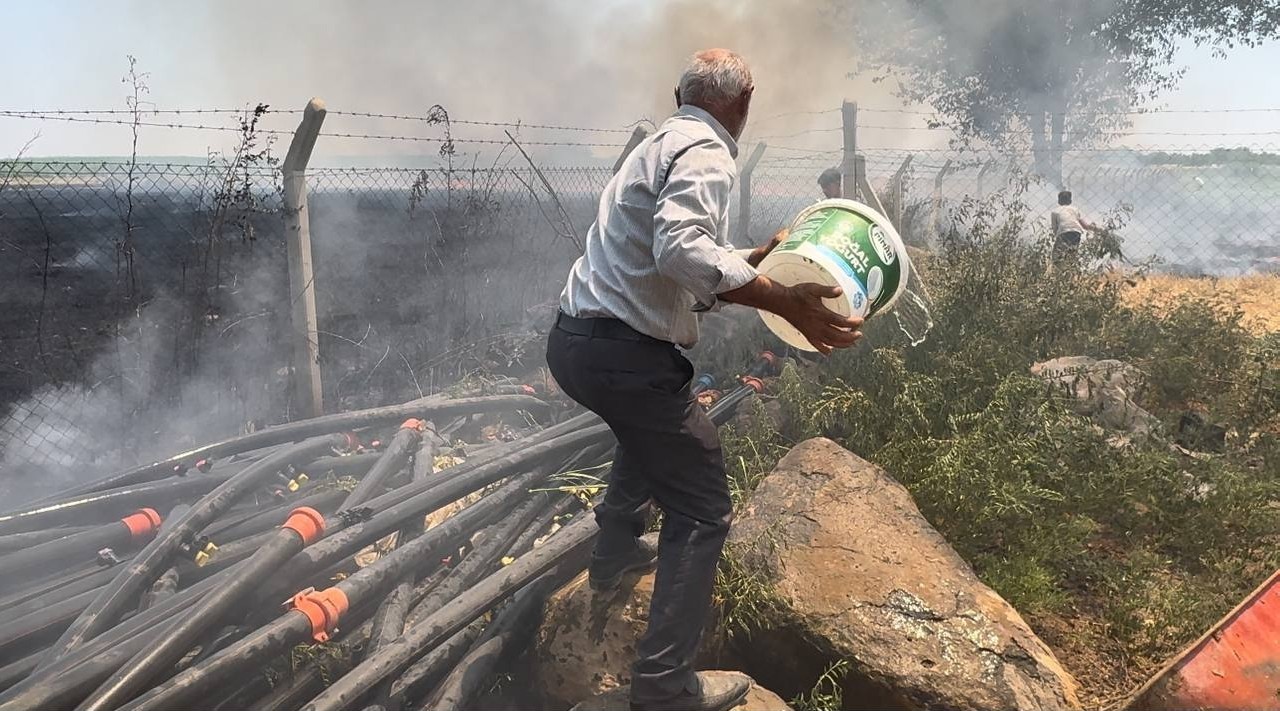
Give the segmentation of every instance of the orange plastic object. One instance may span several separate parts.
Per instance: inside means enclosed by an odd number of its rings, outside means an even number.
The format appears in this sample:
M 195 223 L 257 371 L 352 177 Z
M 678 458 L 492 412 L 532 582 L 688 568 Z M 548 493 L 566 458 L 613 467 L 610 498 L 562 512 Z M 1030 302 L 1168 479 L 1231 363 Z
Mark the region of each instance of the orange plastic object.
M 151 537 L 157 532 L 162 522 L 162 518 L 153 508 L 144 508 L 120 520 L 129 530 L 134 539 Z
M 771 351 L 765 350 L 760 353 L 760 358 L 766 362 L 771 369 L 777 367 L 777 356 Z
M 324 515 L 310 507 L 299 507 L 291 512 L 289 517 L 281 527 L 295 531 L 301 538 L 304 545 L 309 545 L 323 536 L 325 530 Z
M 401 426 L 401 429 L 413 429 L 423 433 L 426 429 L 426 423 L 420 419 L 410 418 L 405 421 Z
M 762 393 L 765 388 L 764 382 L 760 379 L 752 376 L 743 376 L 740 381 L 745 385 L 755 390 L 757 394 Z
M 305 614 L 311 625 L 312 637 L 318 644 L 328 641 L 330 633 L 334 631 L 341 616 L 346 613 L 349 603 L 347 596 L 338 588 L 332 587 L 322 591 L 317 591 L 313 588 L 308 588 L 297 593 L 290 602 L 292 609 Z
M 1168 711 L 1194 709 L 1213 709 L 1217 711 L 1262 711 L 1280 708 L 1280 570 L 1265 582 L 1198 640 L 1176 657 L 1134 694 L 1125 711 Z
M 521 389 L 524 394 L 532 396 L 537 394 L 536 388 L 531 385 L 527 384 L 522 384 Z

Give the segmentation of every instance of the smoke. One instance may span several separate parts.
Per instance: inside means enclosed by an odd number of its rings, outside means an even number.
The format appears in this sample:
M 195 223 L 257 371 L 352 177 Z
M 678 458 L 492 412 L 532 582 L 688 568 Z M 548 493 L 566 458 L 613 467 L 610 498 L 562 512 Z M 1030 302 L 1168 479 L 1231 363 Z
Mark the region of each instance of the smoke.
M 625 128 L 640 119 L 660 120 L 672 112 L 672 90 L 690 53 L 718 45 L 743 53 L 758 80 L 752 129 L 764 136 L 839 125 L 839 114 L 762 121 L 778 113 L 837 109 L 845 98 L 880 107 L 899 107 L 888 86 L 848 77 L 858 52 L 853 15 L 840 4 L 799 0 L 672 0 L 650 4 L 639 0 L 514 2 L 498 0 L 393 0 L 376 4 L 226 1 L 196 11 L 160 0 L 134 0 L 82 31 L 94 40 L 65 47 L 67 59 L 78 66 L 74 83 L 96 87 L 88 96 L 78 88 L 57 103 L 70 108 L 92 105 L 123 106 L 119 81 L 127 52 L 136 55 L 158 107 L 242 106 L 264 100 L 277 109 L 301 109 L 312 96 L 322 97 L 331 109 L 421 115 L 438 103 L 457 118 Z M 127 134 L 119 127 L 48 123 L 37 151 L 65 153 L 63 136 L 74 137 L 73 151 L 93 155 L 127 153 Z M 316 162 L 349 163 L 354 157 L 431 157 L 435 145 L 326 137 L 316 146 Z M 182 154 L 199 156 L 227 139 L 217 133 L 145 128 L 140 148 L 144 155 Z M 326 118 L 326 131 L 438 137 L 439 129 L 412 122 L 334 115 Z M 616 148 L 537 148 L 535 158 L 560 162 L 615 158 Z M 525 129 L 521 136 L 529 140 L 623 143 L 626 134 L 584 134 Z M 499 127 L 457 126 L 454 133 L 463 138 L 504 139 Z M 794 140 L 797 145 L 839 149 L 839 132 Z M 296 116 L 278 114 L 267 116 L 268 127 L 288 131 L 296 125 Z M 895 140 L 922 136 L 886 133 L 878 138 Z M 496 148 L 465 146 L 467 152 L 487 152 Z

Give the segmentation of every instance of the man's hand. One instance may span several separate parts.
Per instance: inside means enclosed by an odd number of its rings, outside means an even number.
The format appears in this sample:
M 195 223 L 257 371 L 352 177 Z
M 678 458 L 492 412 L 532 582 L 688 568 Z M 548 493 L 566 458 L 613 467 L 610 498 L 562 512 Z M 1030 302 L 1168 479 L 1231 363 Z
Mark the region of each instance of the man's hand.
M 822 303 L 822 299 L 839 297 L 842 292 L 838 287 L 828 287 L 815 284 L 802 284 L 791 287 L 781 285 L 761 274 L 756 279 L 740 288 L 719 294 L 723 300 L 775 313 L 797 328 L 818 351 L 826 356 L 835 349 L 853 346 L 863 336 L 859 329 L 864 321 L 860 318 L 846 318 L 830 310 Z
M 834 349 L 850 347 L 860 339 L 863 334 L 858 329 L 863 325 L 863 319 L 855 317 L 845 317 L 827 308 L 823 303 L 824 299 L 839 297 L 843 293 L 839 287 L 807 283 L 788 288 L 788 303 L 777 313 L 803 334 L 808 341 L 823 355 L 831 353 Z
M 748 263 L 752 266 L 757 267 L 769 253 L 786 239 L 789 234 L 789 228 L 784 227 L 771 238 L 769 242 L 754 249 L 751 254 L 747 259 Z

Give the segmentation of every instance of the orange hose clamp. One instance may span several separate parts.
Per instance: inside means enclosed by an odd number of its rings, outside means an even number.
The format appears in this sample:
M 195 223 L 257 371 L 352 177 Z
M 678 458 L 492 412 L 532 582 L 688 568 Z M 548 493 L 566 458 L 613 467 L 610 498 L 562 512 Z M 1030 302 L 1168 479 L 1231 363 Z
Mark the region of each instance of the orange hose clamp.
M 764 382 L 760 379 L 752 376 L 742 376 L 741 381 L 744 385 L 753 389 L 758 394 L 763 392 L 765 388 Z
M 426 429 L 426 425 L 424 421 L 415 418 L 411 418 L 404 421 L 400 427 L 402 429 L 412 429 L 423 433 Z
M 309 545 L 323 536 L 325 528 L 324 517 L 321 513 L 310 507 L 300 507 L 293 510 L 282 527 L 292 530 L 298 534 L 302 540 L 304 545 Z
M 151 537 L 157 532 L 162 522 L 161 516 L 153 508 L 144 508 L 120 520 L 129 530 L 133 538 L 137 539 Z
M 768 364 L 770 368 L 776 368 L 778 361 L 777 357 L 771 350 L 763 350 L 760 355 L 761 360 Z
M 322 591 L 317 591 L 313 588 L 304 589 L 295 595 L 290 602 L 291 608 L 303 614 L 311 624 L 312 637 L 318 644 L 328 641 L 330 633 L 334 631 L 341 616 L 348 610 L 349 602 L 345 593 L 335 586 Z

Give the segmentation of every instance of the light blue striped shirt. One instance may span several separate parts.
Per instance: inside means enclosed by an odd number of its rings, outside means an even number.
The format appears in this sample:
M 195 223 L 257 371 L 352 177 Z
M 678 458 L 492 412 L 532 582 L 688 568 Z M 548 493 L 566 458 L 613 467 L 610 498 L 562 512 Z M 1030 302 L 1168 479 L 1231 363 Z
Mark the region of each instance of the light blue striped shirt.
M 756 278 L 758 272 L 744 260 L 746 252 L 731 249 L 727 228 L 730 193 L 736 178 L 737 143 L 709 112 L 686 104 L 632 151 L 602 192 L 595 221 L 588 231 L 584 254 L 574 263 L 559 304 L 565 313 L 580 318 L 605 317 L 619 319 L 639 332 L 689 349 L 699 336 L 698 313 L 718 306 L 717 295 L 741 287 Z

